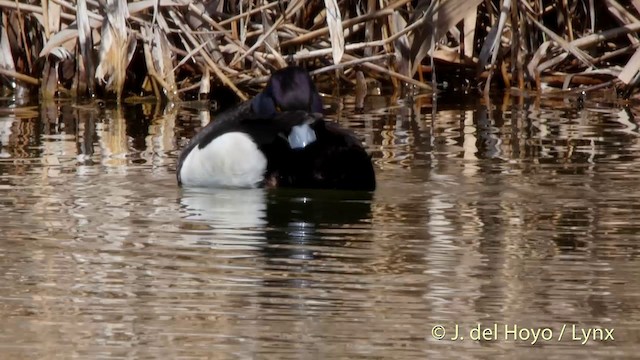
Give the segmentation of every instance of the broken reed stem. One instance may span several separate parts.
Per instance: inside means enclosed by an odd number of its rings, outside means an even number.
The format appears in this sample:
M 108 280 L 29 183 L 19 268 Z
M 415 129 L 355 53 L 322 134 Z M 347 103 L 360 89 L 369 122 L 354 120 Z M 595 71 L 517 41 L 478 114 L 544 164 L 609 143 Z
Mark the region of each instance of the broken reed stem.
M 165 34 L 180 33 L 169 38 L 171 52 L 179 57 L 172 70 L 184 77 L 178 82 L 188 86 L 193 78 L 201 78 L 203 72 L 211 71 L 216 81 L 231 89 L 243 100 L 247 97 L 237 86 L 264 82 L 269 70 L 286 66 L 287 60 L 315 60 L 314 75 L 356 66 L 374 76 L 381 74 L 391 78 L 395 87 L 399 81 L 424 89 L 433 90 L 433 86 L 414 79 L 387 59 L 397 56 L 401 64 L 420 65 L 423 58 L 415 56 L 416 31 L 428 25 L 434 14 L 427 16 L 410 4 L 413 0 L 363 0 L 364 13 L 358 16 L 351 11 L 348 2 L 338 1 L 343 17 L 342 25 L 347 42 L 342 62 L 335 64 L 329 63 L 333 51 L 326 22 L 326 9 L 319 3 L 306 0 L 294 0 L 284 7 L 277 0 L 249 0 L 247 7 L 241 6 L 239 15 L 221 14 L 186 0 L 141 0 L 127 4 L 130 15 L 127 22 L 128 30 L 145 35 L 144 26 L 158 26 Z M 600 25 L 599 32 L 579 38 L 579 30 L 566 26 L 555 34 L 540 15 L 560 11 L 567 17 L 573 16 L 577 19 L 581 15 L 567 13 L 567 0 L 539 9 L 540 3 L 532 1 L 515 2 L 511 9 L 511 24 L 521 23 L 511 38 L 511 50 L 517 52 L 509 59 L 501 59 L 503 77 L 507 82 L 516 75 L 519 89 L 526 87 L 522 69 L 526 66 L 539 79 L 542 74 L 566 70 L 565 63 L 572 69 L 583 68 L 614 58 L 618 66 L 630 52 L 638 48 L 637 33 L 640 29 L 635 9 L 622 7 L 619 0 L 604 0 L 606 7 L 619 22 L 628 24 L 609 29 Z M 22 3 L 27 0 L 0 0 L 0 8 L 18 12 L 18 44 L 27 51 L 38 49 L 26 35 L 46 35 L 46 39 L 56 38 L 45 43 L 43 55 L 55 47 L 71 44 L 78 37 L 73 26 L 77 11 L 73 0 L 48 0 L 59 10 L 62 30 L 48 28 L 46 3 L 41 6 Z M 432 46 L 432 64 L 438 59 L 459 65 L 477 58 L 480 45 L 451 57 L 452 49 L 465 44 L 466 22 L 463 29 L 438 29 L 451 35 L 430 39 Z M 153 85 L 157 97 L 159 87 L 167 88 L 161 72 L 153 69 L 149 46 L 146 42 L 142 49 L 145 56 L 148 77 Z M 105 12 L 104 1 L 86 0 L 91 9 L 88 13 L 92 29 L 99 28 Z M 502 12 L 493 6 L 486 8 L 461 9 L 461 17 L 465 11 L 493 12 L 493 16 L 476 23 L 476 27 L 490 28 Z M 0 69 L 0 73 L 30 85 L 39 85 L 39 80 L 19 73 L 30 73 L 24 67 L 15 71 Z M 617 37 L 614 48 L 607 47 L 599 54 L 591 49 L 587 52 L 583 48 Z M 44 28 L 25 29 L 29 15 L 38 17 Z M 28 54 L 20 59 L 31 70 L 37 56 Z M 540 33 L 549 40 L 541 45 L 533 39 L 529 45 L 525 37 L 540 38 Z M 325 13 L 320 16 L 308 13 L 318 7 Z M 493 59 L 503 45 L 497 45 L 490 53 Z M 571 55 L 583 63 L 562 61 Z M 371 29 L 374 23 L 382 29 L 373 33 Z M 364 33 L 364 41 L 354 43 L 355 39 Z M 465 0 L 447 0 L 463 6 Z M 245 24 L 238 35 L 238 22 Z M 494 38 L 505 39 L 506 32 Z M 546 45 L 547 51 L 534 51 Z M 276 36 L 283 53 L 278 51 Z M 411 15 L 410 10 L 417 10 L 416 16 Z M 436 70 L 430 79 L 436 80 Z M 575 35 L 577 40 L 567 41 Z M 347 72 L 350 81 L 353 75 Z M 410 20 L 407 25 L 407 12 Z
M 201 48 L 199 52 L 208 66 L 224 84 L 236 93 L 241 100 L 246 100 L 249 98 L 242 91 L 238 89 L 236 85 L 222 72 L 215 62 L 211 58 L 208 53 Z M 176 23 L 176 24 L 184 33 L 185 37 L 191 42 L 193 46 L 197 46 L 198 42 L 188 31 L 188 30 L 178 17 L 173 10 L 168 11 Z
M 362 49 L 372 47 L 377 47 L 384 46 L 389 44 L 411 31 L 420 26 L 423 26 L 422 22 L 419 20 L 408 26 L 404 29 L 386 38 L 380 40 L 376 40 L 368 42 L 364 42 L 351 44 L 345 46 L 345 51 L 350 51 Z M 312 51 L 304 52 L 303 55 L 305 54 L 309 57 L 315 57 L 324 56 L 332 53 L 332 48 L 325 48 Z M 323 28 L 318 30 L 327 29 L 328 33 L 328 27 Z
M 232 67 L 237 64 L 248 56 L 252 54 L 255 50 L 263 44 L 269 35 L 275 31 L 280 24 L 284 21 L 284 16 L 281 15 L 276 21 L 264 35 L 260 37 L 256 43 L 243 54 L 239 57 L 234 60 L 230 65 Z
M 265 45 L 273 56 L 275 57 L 277 62 L 279 66 L 283 68 L 287 66 L 287 64 L 286 62 L 280 53 L 270 45 L 269 44 L 268 42 L 265 42 Z
M 76 14 L 76 5 L 60 0 L 53 0 L 53 2 L 57 4 L 71 12 L 71 14 Z M 93 19 L 95 20 L 102 21 L 103 17 L 100 15 L 90 11 L 88 11 L 88 17 Z M 73 16 L 72 20 L 76 20 L 76 15 L 73 15 Z M 61 13 L 62 16 L 66 13 Z M 43 4 L 44 2 L 46 0 L 43 0 Z
M 148 74 L 153 80 L 151 83 L 154 93 L 157 99 L 161 99 L 161 94 L 160 90 L 157 85 L 160 85 L 164 89 L 163 93 L 167 91 L 171 88 L 162 77 L 158 75 L 153 64 L 151 51 L 148 40 L 152 38 L 153 35 L 152 32 L 147 32 L 145 28 L 141 28 L 143 37 L 143 50 Z
M 21 81 L 31 85 L 39 86 L 40 84 L 40 80 L 27 75 L 22 74 L 14 71 L 5 69 L 0 67 L 0 75 L 3 75 L 14 78 Z
M 433 88 L 428 84 L 415 80 L 414 79 L 374 64 L 364 62 L 363 66 L 380 73 L 390 76 L 394 77 L 405 82 L 416 86 L 422 89 L 429 90 Z M 351 59 L 349 60 L 357 59 L 356 57 L 345 53 L 343 57 L 345 59 Z
M 343 30 L 354 25 L 378 18 L 391 15 L 395 9 L 408 3 L 412 0 L 399 0 L 375 12 L 359 16 L 355 18 L 343 20 L 342 24 Z M 328 26 L 323 28 L 313 31 L 291 40 L 282 42 L 281 46 L 285 47 L 286 46 L 299 45 L 309 40 L 329 34 Z
M 628 24 L 617 28 L 599 32 L 595 34 L 589 35 L 579 39 L 574 40 L 570 44 L 578 48 L 582 48 L 588 46 L 596 44 L 603 41 L 609 40 L 624 34 L 633 33 L 640 31 L 640 22 Z
M 594 34 L 572 41 L 570 44 L 578 48 L 586 47 L 605 41 L 610 40 L 619 36 L 630 33 L 640 31 L 640 22 L 626 25 L 616 28 Z M 566 57 L 566 53 L 562 53 L 544 63 L 553 64 L 560 63 Z M 595 64 L 597 59 L 592 59 Z
M 251 54 L 261 45 L 265 42 L 269 35 L 270 35 L 289 17 L 291 13 L 296 13 L 303 4 L 304 6 L 304 1 L 298 1 L 296 5 L 287 12 L 281 14 L 278 18 L 273 24 L 256 42 L 246 53 L 242 55 L 238 58 L 233 61 L 230 65 L 232 67 L 241 61 L 246 57 Z
M 198 16 L 208 24 L 212 26 L 215 30 L 221 32 L 226 40 L 236 45 L 240 51 L 245 52 L 247 51 L 246 47 L 239 41 L 230 34 L 229 31 L 222 26 L 208 15 L 199 9 L 191 2 L 188 5 L 188 9 L 194 14 Z
M 194 61 L 202 61 L 202 58 L 196 56 L 197 51 L 191 50 L 193 51 L 188 52 L 183 49 L 177 48 L 174 46 L 170 46 L 170 50 L 174 53 L 183 57 L 194 58 Z M 221 69 L 225 71 L 228 77 L 231 78 L 235 77 L 241 74 L 239 71 L 235 70 L 223 65 L 218 65 Z M 180 64 L 184 65 L 188 61 L 181 61 Z M 178 66 L 174 67 L 174 71 L 177 70 Z M 206 67 L 204 63 L 202 67 Z
M 183 87 L 176 91 L 179 93 L 183 93 L 200 88 L 200 82 L 193 84 Z
M 225 26 L 230 24 L 241 19 L 245 19 L 264 10 L 269 9 L 278 5 L 278 2 L 271 2 L 248 11 L 219 22 L 220 27 L 221 26 Z
M 589 67 L 593 66 L 592 62 L 593 58 L 589 55 L 585 53 L 572 43 L 568 42 L 545 26 L 533 17 L 531 14 L 527 13 L 527 16 L 531 22 L 533 22 L 536 26 L 546 34 L 555 42 L 559 45 L 566 51 L 570 53 Z
M 315 75 L 335 70 L 345 68 L 343 67 L 351 66 L 359 64 L 366 62 L 372 62 L 389 58 L 395 56 L 392 54 L 382 54 L 380 55 L 375 55 L 363 58 L 359 58 L 341 63 L 328 66 L 318 69 L 314 70 L 310 72 L 311 75 Z
M 183 58 L 180 61 L 173 69 L 173 71 L 177 70 L 177 69 L 198 53 L 203 49 L 206 45 L 215 40 L 214 37 L 203 42 L 197 46 L 187 53 L 183 54 Z M 179 50 L 172 47 L 172 51 L 174 51 Z
M 623 48 L 618 49 L 608 52 L 605 53 L 599 57 L 595 58 L 594 59 L 593 64 L 597 64 L 615 57 L 628 53 L 633 53 L 639 46 L 640 48 L 640 42 L 636 43 Z
M 0 8 L 4 8 L 12 10 L 23 11 L 28 13 L 43 14 L 43 8 L 40 6 L 26 4 L 15 1 L 0 0 Z M 72 21 L 75 21 L 75 16 L 70 14 L 60 12 L 61 19 Z
M 371 63 L 371 61 L 377 60 L 392 56 L 388 54 L 381 55 L 377 55 L 367 58 L 359 58 L 345 53 L 342 59 L 349 60 L 337 65 L 333 65 L 310 72 L 313 75 L 334 70 L 351 65 L 362 64 L 362 66 L 374 71 L 397 79 L 425 90 L 431 90 L 432 88 L 430 84 L 426 84 L 378 65 Z M 261 77 L 252 78 L 245 81 L 243 79 L 237 83 L 246 83 L 250 85 L 255 85 L 267 82 L 269 76 L 263 76 Z M 272 55 L 266 55 L 266 57 L 270 57 Z
M 345 46 L 345 51 L 350 51 L 373 47 L 384 46 L 391 43 L 416 27 L 420 25 L 416 22 L 399 32 L 385 39 L 359 43 L 351 44 Z M 292 55 L 295 60 L 301 60 L 325 56 L 331 54 L 333 50 L 330 46 L 327 48 L 312 50 L 302 50 Z M 263 55 L 267 58 L 271 58 L 271 55 Z

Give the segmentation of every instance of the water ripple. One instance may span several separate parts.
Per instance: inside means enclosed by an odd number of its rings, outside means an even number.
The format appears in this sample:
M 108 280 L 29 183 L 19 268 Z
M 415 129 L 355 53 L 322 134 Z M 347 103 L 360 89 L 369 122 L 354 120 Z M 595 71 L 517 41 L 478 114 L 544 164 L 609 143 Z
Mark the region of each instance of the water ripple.
M 56 121 L 42 124 L 36 113 L 0 118 L 0 320 L 0 349 L 7 358 L 206 358 L 372 358 L 563 358 L 585 355 L 608 358 L 633 357 L 638 340 L 640 255 L 639 131 L 634 109 L 587 103 L 579 109 L 566 102 L 502 104 L 432 104 L 423 98 L 397 103 L 379 95 L 366 98 L 364 112 L 355 112 L 353 97 L 335 98 L 329 117 L 357 133 L 374 156 L 380 188 L 373 194 L 325 191 L 179 189 L 175 182 L 175 163 L 178 152 L 197 128 L 211 120 L 209 112 L 175 107 L 157 115 L 143 106 L 116 110 L 66 109 Z M 564 324 L 615 329 L 616 343 L 592 341 L 583 347 L 571 339 L 536 343 L 511 340 L 435 340 L 430 333 L 435 325 L 468 329 L 478 325 L 550 328 L 557 335 Z

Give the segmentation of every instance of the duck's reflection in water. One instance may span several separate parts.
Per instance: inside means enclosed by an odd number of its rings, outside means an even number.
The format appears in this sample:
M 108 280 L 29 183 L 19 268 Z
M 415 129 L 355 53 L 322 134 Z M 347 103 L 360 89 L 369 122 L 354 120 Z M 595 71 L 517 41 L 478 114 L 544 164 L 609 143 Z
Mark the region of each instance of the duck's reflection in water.
M 267 214 L 270 224 L 275 225 L 289 224 L 293 222 L 304 222 L 322 225 L 326 227 L 357 223 L 369 222 L 371 215 L 371 205 L 372 193 L 368 192 L 300 189 L 284 189 L 272 189 L 268 194 L 269 205 Z
M 186 213 L 185 219 L 194 224 L 189 227 L 197 238 L 192 240 L 209 243 L 235 241 L 241 246 L 243 241 L 260 240 L 264 242 L 264 254 L 266 258 L 295 259 L 310 259 L 314 257 L 312 247 L 323 246 L 339 246 L 349 241 L 348 236 L 341 237 L 340 233 L 353 226 L 369 224 L 371 217 L 371 193 L 298 189 L 184 189 L 180 201 Z
M 197 274 L 203 287 L 215 283 L 216 295 L 207 300 L 213 305 L 224 295 L 224 302 L 218 303 L 216 311 L 224 313 L 232 309 L 243 309 L 239 318 L 224 324 L 234 328 L 227 331 L 245 339 L 271 339 L 274 333 L 283 334 L 272 340 L 279 346 L 289 342 L 300 333 L 315 334 L 336 321 L 331 312 L 322 312 L 332 308 L 333 300 L 326 291 L 327 281 L 349 281 L 353 274 L 361 273 L 362 262 L 370 262 L 370 251 L 362 251 L 372 244 L 371 231 L 372 203 L 370 193 L 295 189 L 254 189 L 250 190 L 184 189 L 180 200 L 188 227 L 181 228 L 183 238 L 198 248 L 197 253 L 206 257 L 207 271 Z M 242 356 L 250 358 L 266 350 L 261 346 L 243 348 Z M 307 350 L 300 347 L 297 357 L 304 358 Z M 228 269 L 235 269 L 231 277 Z
M 279 189 L 268 192 L 267 221 L 269 225 L 266 230 L 267 245 L 264 249 L 265 259 L 265 272 L 270 275 L 265 277 L 263 283 L 264 288 L 260 293 L 259 299 L 270 299 L 274 298 L 287 299 L 288 306 L 304 313 L 308 294 L 291 289 L 309 288 L 314 286 L 318 273 L 339 273 L 361 260 L 343 256 L 345 251 L 350 254 L 354 250 L 346 248 L 353 246 L 359 247 L 361 242 L 368 242 L 372 239 L 362 239 L 360 229 L 371 226 L 371 193 L 359 192 L 295 190 L 293 189 Z M 269 309 L 274 305 L 266 301 L 259 306 Z
M 234 240 L 240 242 L 247 240 L 256 240 L 256 236 L 265 241 L 264 251 L 267 258 L 274 256 L 281 258 L 309 258 L 312 253 L 305 248 L 309 246 L 321 246 L 330 240 L 332 247 L 349 240 L 333 236 L 323 237 L 345 226 L 359 224 L 369 224 L 371 217 L 371 193 L 298 189 L 183 189 L 180 202 L 186 215 L 184 219 L 193 225 L 190 229 L 203 230 L 202 224 L 212 231 L 198 232 L 200 240 L 210 242 Z
M 243 264 L 249 273 L 257 291 L 256 296 L 259 306 L 269 307 L 273 298 L 286 298 L 295 299 L 293 307 L 306 304 L 306 295 L 290 290 L 313 287 L 317 274 L 333 273 L 337 275 L 351 272 L 370 260 L 365 256 L 353 256 L 371 244 L 370 231 L 372 212 L 372 193 L 361 192 L 326 191 L 282 189 L 254 189 L 250 190 L 184 190 L 181 202 L 188 214 L 187 219 L 193 221 L 194 226 L 186 230 L 190 245 L 207 246 L 216 249 L 235 250 L 234 254 L 225 260 L 240 263 L 242 259 L 253 258 L 251 265 Z M 216 257 L 212 261 L 219 262 L 224 255 L 216 250 L 211 256 Z
M 269 246 L 265 251 L 270 258 L 312 259 L 315 255 L 312 249 L 321 246 L 340 247 L 349 241 L 348 236 L 340 236 L 343 232 L 344 228 L 353 225 L 370 223 L 371 214 L 371 193 L 318 190 L 292 189 L 278 189 L 270 191 L 267 195 L 268 203 L 266 215 L 266 219 L 269 225 L 266 231 L 266 236 Z
M 265 225 L 266 201 L 265 189 L 220 189 L 198 188 L 185 188 L 182 192 L 180 202 L 187 214 L 185 220 L 201 221 L 209 223 L 212 227 L 216 228 L 239 229 L 257 227 L 261 227 Z

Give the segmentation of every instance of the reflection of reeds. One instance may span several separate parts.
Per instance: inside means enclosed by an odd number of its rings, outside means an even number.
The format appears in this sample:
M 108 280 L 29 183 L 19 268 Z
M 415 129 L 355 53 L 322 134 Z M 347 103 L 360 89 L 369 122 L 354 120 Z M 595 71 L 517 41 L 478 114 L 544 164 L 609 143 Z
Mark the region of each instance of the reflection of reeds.
M 11 158 L 22 159 L 32 158 L 34 155 L 34 146 L 39 134 L 36 121 L 36 116 L 24 116 L 17 115 L 9 117 L 3 119 L 11 124 L 7 134 L 5 134 L 7 142 L 2 144 L 8 151 Z
M 110 0 L 99 3 L 81 0 L 75 4 L 64 1 L 43 1 L 39 7 L 25 2 L 0 0 L 2 15 L 0 27 L 0 77 L 7 89 L 34 89 L 42 81 L 45 95 L 67 89 L 77 94 L 111 91 L 120 96 L 147 92 L 169 99 L 177 97 L 181 89 L 198 89 L 205 94 L 212 86 L 228 86 L 242 99 L 251 85 L 264 81 L 272 69 L 285 66 L 288 61 L 305 62 L 319 74 L 342 68 L 342 78 L 355 83 L 357 70 L 369 77 L 377 77 L 397 86 L 403 82 L 428 90 L 428 77 L 457 88 L 476 84 L 487 91 L 493 83 L 509 87 L 542 89 L 548 84 L 569 88 L 579 85 L 622 84 L 629 94 L 640 80 L 639 38 L 635 34 L 640 28 L 638 9 L 614 0 L 587 3 L 575 1 L 553 2 L 498 0 L 390 0 L 358 2 L 327 0 L 272 2 L 264 0 L 203 2 L 143 1 L 127 3 L 122 0 Z M 72 53 L 71 58 L 48 56 L 62 48 Z M 94 77 L 103 82 L 94 90 Z
M 162 113 L 156 112 L 152 123 L 149 128 L 149 135 L 145 138 L 146 148 L 145 155 L 150 158 L 146 159 L 155 166 L 162 165 L 169 160 L 169 154 L 176 149 L 175 136 L 175 123 L 179 108 L 175 107 L 169 107 Z
M 96 126 L 96 130 L 99 140 L 103 164 L 110 166 L 120 166 L 127 165 L 127 156 L 129 153 L 128 139 L 126 131 L 126 122 L 121 108 L 119 108 L 105 111 L 105 119 L 109 119 L 107 123 L 101 123 Z

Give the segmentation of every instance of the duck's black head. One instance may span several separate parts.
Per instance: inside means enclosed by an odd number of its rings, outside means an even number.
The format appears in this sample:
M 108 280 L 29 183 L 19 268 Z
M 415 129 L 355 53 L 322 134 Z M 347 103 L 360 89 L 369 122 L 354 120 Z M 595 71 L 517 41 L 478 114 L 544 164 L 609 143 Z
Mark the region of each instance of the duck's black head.
M 309 74 L 306 70 L 299 67 L 292 66 L 277 71 L 272 74 L 265 89 L 252 100 L 252 108 L 254 112 L 261 115 L 270 116 L 282 111 L 295 111 L 297 110 L 311 112 L 322 113 L 322 103 L 321 98 Z

